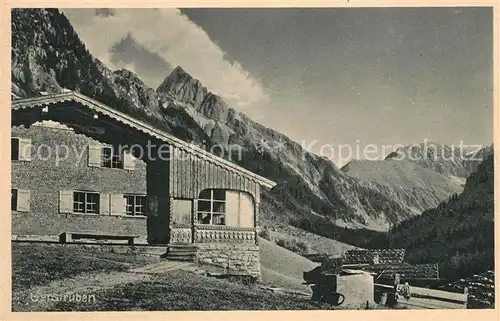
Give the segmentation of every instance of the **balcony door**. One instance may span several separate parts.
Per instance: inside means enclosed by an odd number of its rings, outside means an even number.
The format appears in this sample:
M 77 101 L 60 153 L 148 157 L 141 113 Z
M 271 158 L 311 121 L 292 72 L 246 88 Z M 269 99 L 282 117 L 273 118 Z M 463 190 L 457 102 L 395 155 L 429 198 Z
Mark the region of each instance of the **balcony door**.
M 170 243 L 179 244 L 192 243 L 192 200 L 174 199 L 172 209 L 172 221 L 170 225 Z

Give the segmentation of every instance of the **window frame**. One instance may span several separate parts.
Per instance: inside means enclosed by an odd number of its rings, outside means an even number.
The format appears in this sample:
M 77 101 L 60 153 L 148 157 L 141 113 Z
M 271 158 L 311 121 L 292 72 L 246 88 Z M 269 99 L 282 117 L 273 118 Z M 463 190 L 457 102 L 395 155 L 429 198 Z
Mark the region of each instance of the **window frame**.
M 73 198 L 72 202 L 73 204 L 72 209 L 72 213 L 77 214 L 100 215 L 101 194 L 97 192 L 89 191 L 73 190 Z M 75 207 L 75 203 L 79 204 L 79 205 L 82 209 L 76 211 L 77 207 Z M 79 198 L 77 199 L 77 195 L 82 196 L 83 194 L 83 199 Z M 89 205 L 92 205 L 93 210 L 88 208 Z M 93 200 L 88 197 L 98 197 Z
M 124 153 L 118 149 L 113 146 L 106 145 L 102 145 L 104 146 L 101 146 L 101 158 L 100 167 L 106 168 L 117 169 L 124 169 Z M 108 156 L 105 152 L 105 151 L 110 151 Z
M 197 203 L 196 224 L 202 225 L 223 226 L 227 225 L 226 217 L 227 213 L 227 208 L 226 189 L 206 189 L 200 192 L 200 197 L 205 191 L 210 191 L 210 198 L 197 198 Z M 210 205 L 210 211 L 200 211 L 199 208 L 200 202 L 208 202 Z M 208 214 L 210 219 L 209 218 L 209 223 L 203 223 L 200 219 L 200 215 L 204 215 Z M 223 220 L 221 224 L 214 224 L 214 216 L 219 217 Z M 215 211 L 215 206 L 213 206 L 217 203 L 222 205 L 222 211 Z M 224 192 L 224 199 L 219 198 L 215 198 L 215 193 L 219 193 Z
M 122 194 L 125 199 L 125 215 L 128 216 L 146 216 L 145 210 L 146 204 L 146 195 L 142 194 Z M 138 204 L 137 200 L 142 198 L 142 204 Z M 142 209 L 142 211 L 138 212 L 137 209 L 139 205 Z M 133 199 L 133 200 L 132 204 L 129 204 L 129 199 Z M 133 211 L 129 211 L 129 206 L 131 206 Z

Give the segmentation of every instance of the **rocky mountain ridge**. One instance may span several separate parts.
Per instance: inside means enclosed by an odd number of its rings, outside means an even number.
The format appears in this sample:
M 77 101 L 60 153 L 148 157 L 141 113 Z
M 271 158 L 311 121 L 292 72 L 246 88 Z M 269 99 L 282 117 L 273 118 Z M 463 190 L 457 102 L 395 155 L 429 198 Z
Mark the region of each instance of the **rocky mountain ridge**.
M 405 160 L 386 159 L 382 161 L 354 160 L 343 166 L 341 170 L 349 175 L 357 178 L 368 186 L 376 186 L 380 189 L 387 195 L 392 195 L 392 199 L 397 199 L 411 208 L 417 215 L 426 210 L 436 207 L 440 202 L 454 194 L 462 192 L 465 179 L 450 175 L 445 175 L 438 172 L 421 166 L 416 163 Z
M 471 174 L 483 159 L 492 154 L 492 145 L 483 147 L 469 154 L 463 146 L 447 145 L 426 141 L 419 144 L 410 145 L 399 148 L 395 151 L 389 154 L 385 159 L 405 160 L 419 165 L 422 167 L 427 168 L 444 175 L 466 178 Z M 475 155 L 479 160 L 474 157 Z

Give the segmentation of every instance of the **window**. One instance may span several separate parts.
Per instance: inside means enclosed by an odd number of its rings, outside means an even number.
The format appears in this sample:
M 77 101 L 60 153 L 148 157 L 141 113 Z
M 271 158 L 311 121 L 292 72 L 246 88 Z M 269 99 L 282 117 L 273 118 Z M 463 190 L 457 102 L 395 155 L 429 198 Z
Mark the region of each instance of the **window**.
M 208 189 L 201 192 L 197 201 L 198 205 L 196 220 L 197 224 L 220 225 L 224 225 L 233 227 L 250 228 L 255 227 L 255 204 L 252 195 L 244 191 L 216 189 Z
M 11 189 L 11 210 L 16 211 L 17 211 L 18 197 L 18 190 L 16 189 Z
M 145 215 L 145 196 L 139 195 L 124 195 L 124 197 L 126 201 L 126 215 Z
M 103 146 L 101 152 L 101 166 L 103 167 L 114 168 L 123 168 L 123 158 L 122 156 L 117 149 L 110 146 Z
M 99 214 L 99 207 L 100 196 L 98 193 L 84 192 L 73 192 L 73 213 Z
M 201 192 L 198 201 L 198 205 L 197 220 L 198 224 L 225 225 L 226 217 L 226 191 L 219 189 L 209 189 Z

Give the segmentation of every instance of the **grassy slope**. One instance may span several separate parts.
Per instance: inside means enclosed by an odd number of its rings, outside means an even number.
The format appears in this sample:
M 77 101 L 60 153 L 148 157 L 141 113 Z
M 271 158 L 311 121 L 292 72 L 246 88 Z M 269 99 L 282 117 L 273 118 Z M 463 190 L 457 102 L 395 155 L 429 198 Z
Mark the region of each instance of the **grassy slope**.
M 302 284 L 303 280 L 303 272 L 311 270 L 319 264 L 317 264 L 297 254 L 287 250 L 271 242 L 261 238 L 259 239 L 261 263 L 262 267 L 262 279 L 264 283 L 274 286 L 296 290 L 309 292 L 310 288 Z
M 50 310 L 61 311 L 109 311 L 146 310 L 151 311 L 174 310 L 290 310 L 310 310 L 323 309 L 329 307 L 312 304 L 307 297 L 278 294 L 263 290 L 254 285 L 250 286 L 230 282 L 226 280 L 212 278 L 198 275 L 184 271 L 171 271 L 164 275 L 158 275 L 152 281 L 130 283 L 118 286 L 106 291 L 102 291 L 96 295 L 96 303 L 80 303 L 60 302 L 53 306 Z
M 355 246 L 309 232 L 292 226 L 288 226 L 284 229 L 281 229 L 277 231 L 269 231 L 271 238 L 280 238 L 293 237 L 299 239 L 308 243 L 311 247 L 311 253 L 325 253 L 331 256 L 341 256 L 346 250 L 357 248 Z
M 88 272 L 96 272 L 127 271 L 132 267 L 144 265 L 157 259 L 128 254 L 104 253 L 99 253 L 80 246 L 57 246 L 53 247 L 41 244 L 13 243 L 12 247 L 13 287 L 14 291 L 26 289 L 33 286 L 48 284 L 52 281 L 74 277 L 80 274 Z M 298 290 L 307 290 L 308 288 L 301 285 L 302 281 L 302 272 L 312 270 L 317 264 L 299 255 L 278 246 L 264 239 L 260 239 L 261 262 L 263 269 L 263 280 L 271 285 Z
M 69 246 L 65 247 L 57 246 L 52 247 L 43 244 L 21 243 L 12 243 L 12 285 L 13 291 L 26 289 L 32 286 L 48 284 L 52 281 L 72 277 L 82 273 L 89 272 L 125 271 L 132 267 L 156 260 L 156 259 L 143 256 L 138 256 L 129 254 L 103 253 L 97 253 L 88 248 L 77 246 Z
M 257 285 L 249 286 L 204 276 L 185 271 L 170 271 L 163 275 L 153 275 L 149 281 L 126 281 L 109 289 L 96 290 L 92 292 L 96 297 L 95 302 L 53 302 L 47 309 L 58 311 L 155 310 L 246 310 L 301 309 L 323 309 L 328 307 L 309 303 L 309 297 L 279 294 L 260 289 Z M 98 253 L 88 248 L 77 246 L 48 246 L 43 244 L 13 243 L 12 247 L 13 269 L 13 291 L 26 294 L 17 296 L 22 298 L 36 287 L 49 284 L 53 281 L 67 280 L 68 287 L 62 285 L 60 291 L 78 291 L 69 279 L 83 275 L 95 275 L 105 272 L 122 273 L 132 267 L 149 263 L 153 259 L 129 254 L 105 253 Z M 273 272 L 282 267 L 286 269 L 279 273 L 278 279 L 291 279 L 293 284 L 302 268 L 308 269 L 311 265 L 306 259 L 264 241 L 262 251 L 266 256 L 263 263 Z M 277 258 L 283 265 L 276 263 Z M 284 286 L 283 282 L 276 286 Z M 15 308 L 21 308 L 18 304 Z

